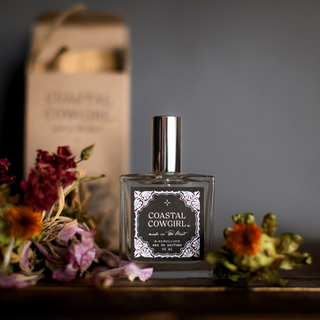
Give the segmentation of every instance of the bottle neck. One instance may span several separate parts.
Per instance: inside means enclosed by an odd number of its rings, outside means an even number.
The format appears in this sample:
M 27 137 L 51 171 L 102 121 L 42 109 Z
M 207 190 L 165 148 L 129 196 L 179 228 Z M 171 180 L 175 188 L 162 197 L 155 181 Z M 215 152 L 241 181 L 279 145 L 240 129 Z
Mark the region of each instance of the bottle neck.
M 179 117 L 169 116 L 160 116 L 152 118 L 152 164 L 151 171 L 155 172 L 164 173 L 171 173 L 180 172 L 181 154 L 181 145 L 180 141 L 181 137 L 181 120 Z

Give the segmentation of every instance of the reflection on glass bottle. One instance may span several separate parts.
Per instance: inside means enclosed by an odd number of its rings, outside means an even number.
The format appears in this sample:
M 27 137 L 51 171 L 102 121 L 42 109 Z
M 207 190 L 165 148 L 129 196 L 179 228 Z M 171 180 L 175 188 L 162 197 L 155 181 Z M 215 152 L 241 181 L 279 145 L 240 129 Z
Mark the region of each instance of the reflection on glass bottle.
M 120 264 L 130 261 L 142 266 L 154 268 L 153 278 L 171 278 L 212 277 L 212 266 L 205 261 L 205 254 L 213 250 L 213 219 L 214 197 L 214 176 L 180 173 L 181 135 L 180 131 L 181 118 L 173 116 L 160 116 L 152 118 L 152 172 L 144 174 L 132 174 L 120 176 Z

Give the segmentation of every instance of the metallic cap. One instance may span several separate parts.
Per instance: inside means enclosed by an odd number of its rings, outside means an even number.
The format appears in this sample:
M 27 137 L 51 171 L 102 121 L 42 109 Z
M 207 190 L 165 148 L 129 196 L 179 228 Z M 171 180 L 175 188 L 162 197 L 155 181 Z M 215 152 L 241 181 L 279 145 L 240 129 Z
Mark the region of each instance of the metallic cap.
M 154 172 L 180 172 L 181 157 L 181 118 L 174 116 L 157 116 L 152 118 L 152 166 L 151 170 Z

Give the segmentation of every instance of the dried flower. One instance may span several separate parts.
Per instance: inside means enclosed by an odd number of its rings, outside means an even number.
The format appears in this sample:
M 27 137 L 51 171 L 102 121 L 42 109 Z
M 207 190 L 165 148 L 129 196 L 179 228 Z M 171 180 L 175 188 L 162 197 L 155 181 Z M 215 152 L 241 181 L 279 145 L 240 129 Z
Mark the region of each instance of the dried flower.
M 226 249 L 237 255 L 242 257 L 245 255 L 251 256 L 254 254 L 259 252 L 259 249 L 261 242 L 262 229 L 255 223 L 250 224 L 246 225 L 241 222 L 234 224 L 234 229 L 229 231 L 225 240 Z
M 10 236 L 17 238 L 29 239 L 34 236 L 41 236 L 42 223 L 41 221 L 42 217 L 41 213 L 28 206 L 24 206 L 18 205 L 20 206 L 13 206 L 5 211 L 4 218 L 5 223 L 6 221 L 7 227 L 7 231 Z
M 9 172 L 11 165 L 7 159 L 0 159 L 0 185 L 5 184 L 9 185 L 12 184 L 15 177 L 12 175 L 7 175 L 8 171 Z
M 77 166 L 75 160 L 75 155 L 74 157 L 69 146 L 61 146 L 63 147 L 58 147 L 57 153 L 53 153 L 53 155 L 48 155 L 50 154 L 46 151 L 40 150 L 42 149 L 37 150 L 38 153 L 36 161 L 36 165 L 43 167 L 51 166 L 52 167 L 59 171 L 61 170 L 65 170 L 78 167 Z
M 92 219 L 87 211 L 87 197 L 82 196 L 79 186 L 82 182 L 95 180 L 105 176 L 86 177 L 84 168 L 78 172 L 72 172 L 68 170 L 78 166 L 69 146 L 58 147 L 56 154 L 42 150 L 38 150 L 35 166 L 30 172 L 27 180 L 19 183 L 25 194 L 24 205 L 14 205 L 19 201 L 18 197 L 10 197 L 10 186 L 14 177 L 8 174 L 10 163 L 5 159 L 0 159 L 0 203 L 2 209 L 0 213 L 0 288 L 18 288 L 33 285 L 44 276 L 43 271 L 50 271 L 53 279 L 65 282 L 70 281 L 78 275 L 90 273 L 93 263 L 101 263 L 108 268 L 116 267 L 119 263 L 119 257 L 106 250 L 98 248 L 93 238 L 96 233 L 95 224 L 91 224 Z M 115 276 L 125 275 L 132 281 L 137 277 L 142 281 L 150 279 L 153 269 L 142 269 L 134 264 L 128 264 L 124 266 L 106 271 L 106 267 L 99 268 L 100 272 L 95 272 L 95 279 L 101 286 L 108 287 L 113 283 Z M 80 161 L 89 159 L 95 145 L 91 145 L 82 151 Z
M 254 217 L 252 213 L 244 213 L 231 216 L 234 223 L 234 228 L 227 228 L 224 230 L 225 244 L 223 248 L 229 253 L 213 252 L 208 253 L 206 257 L 207 261 L 215 266 L 215 270 L 213 276 L 234 281 L 238 280 L 239 275 L 245 275 L 245 281 L 247 286 L 255 280 L 272 283 L 282 286 L 286 285 L 287 281 L 278 277 L 277 269 L 290 269 L 308 264 L 311 264 L 311 256 L 307 253 L 294 252 L 302 242 L 302 238 L 298 235 L 290 233 L 282 234 L 275 238 L 273 237 L 277 224 L 276 216 L 271 213 L 265 214 L 261 228 L 256 225 Z
M 50 167 L 40 168 L 42 167 L 36 167 L 35 169 L 31 169 L 27 182 L 23 180 L 20 185 L 22 189 L 25 193 L 25 203 L 31 205 L 40 210 L 47 210 L 58 200 L 59 196 L 58 190 L 59 184 L 59 177 L 56 172 L 54 168 Z

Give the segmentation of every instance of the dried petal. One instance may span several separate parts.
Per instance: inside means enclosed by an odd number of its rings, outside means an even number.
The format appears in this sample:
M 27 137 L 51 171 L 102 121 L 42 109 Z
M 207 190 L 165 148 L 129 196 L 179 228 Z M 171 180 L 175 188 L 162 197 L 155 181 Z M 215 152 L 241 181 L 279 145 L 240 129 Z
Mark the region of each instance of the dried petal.
M 153 268 L 145 268 L 143 269 L 138 267 L 136 264 L 132 263 L 127 265 L 126 264 L 124 271 L 125 269 L 125 275 L 127 275 L 129 280 L 132 281 L 137 277 L 143 282 L 147 280 L 151 277 L 153 272 Z
M 100 286 L 102 285 L 100 284 L 105 282 L 111 277 L 127 276 L 130 281 L 132 281 L 136 278 L 138 277 L 143 282 L 147 280 L 151 277 L 153 272 L 153 268 L 141 268 L 135 264 L 134 263 L 130 263 L 118 268 L 110 269 L 109 270 L 105 268 L 103 270 L 102 268 L 96 269 L 92 276 L 91 275 L 90 279 L 95 285 Z
M 30 250 L 31 241 L 27 241 L 22 245 L 20 253 L 20 268 L 24 271 L 29 275 L 32 273 L 31 264 L 30 259 L 29 261 L 30 254 L 29 250 Z
M 76 219 L 71 222 L 65 225 L 60 231 L 57 235 L 56 240 L 58 243 L 62 242 L 66 244 L 67 244 L 68 241 L 74 236 L 78 229 L 78 223 Z
M 74 279 L 75 278 L 78 271 L 78 269 L 74 267 L 75 266 L 71 263 L 67 265 L 66 266 L 64 269 L 58 269 L 54 270 L 52 274 L 52 278 L 61 282 L 68 282 Z
M 114 280 L 112 276 L 108 275 L 104 275 L 104 273 L 107 269 L 105 267 L 99 266 L 98 267 L 97 266 L 89 279 L 96 287 L 101 288 L 109 288 L 114 282 Z
M 79 227 L 77 230 L 77 234 L 79 234 L 81 239 L 81 241 L 85 241 L 93 238 L 96 233 L 96 230 L 95 229 L 91 230 L 85 230 Z
M 45 276 L 41 274 L 26 275 L 22 272 L 17 272 L 10 275 L 4 275 L 0 276 L 0 288 L 21 288 L 31 286 L 36 284 L 38 280 L 39 280 Z
M 65 264 L 63 260 L 56 257 L 50 254 L 38 243 L 34 242 L 35 245 L 39 250 L 45 257 L 47 259 L 51 261 L 57 265 L 55 266 L 62 267 L 65 265 Z
M 75 259 L 76 263 L 77 266 L 80 271 L 80 275 L 89 268 L 93 261 L 95 256 L 96 251 L 96 247 L 94 246 L 89 242 L 80 242 L 78 243 L 74 243 L 71 245 L 67 254 L 68 258 L 69 261 L 73 261 L 73 257 Z

